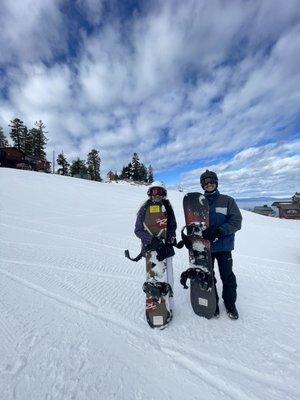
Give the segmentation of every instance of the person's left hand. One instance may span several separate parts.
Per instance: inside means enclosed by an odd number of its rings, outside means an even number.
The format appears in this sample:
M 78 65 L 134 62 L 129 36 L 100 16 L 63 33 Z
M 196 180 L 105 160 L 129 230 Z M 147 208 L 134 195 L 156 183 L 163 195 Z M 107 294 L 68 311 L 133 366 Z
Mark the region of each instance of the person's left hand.
M 217 238 L 220 238 L 221 236 L 221 232 L 219 228 L 214 226 L 211 226 L 207 228 L 202 232 L 202 235 L 203 239 L 208 240 L 212 242 Z

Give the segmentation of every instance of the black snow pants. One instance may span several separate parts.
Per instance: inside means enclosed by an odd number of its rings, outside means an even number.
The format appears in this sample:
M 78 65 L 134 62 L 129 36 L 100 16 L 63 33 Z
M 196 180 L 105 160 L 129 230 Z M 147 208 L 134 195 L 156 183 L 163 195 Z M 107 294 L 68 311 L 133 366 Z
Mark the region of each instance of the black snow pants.
M 223 285 L 222 296 L 226 309 L 230 310 L 235 303 L 237 297 L 237 293 L 236 288 L 237 290 L 236 278 L 232 270 L 232 266 L 233 264 L 231 251 L 226 251 L 222 252 L 218 252 L 212 253 L 212 260 L 213 266 L 216 259 L 217 261 L 220 275 Z M 217 303 L 219 299 L 218 294 L 216 289 Z M 216 284 L 216 278 L 214 277 Z

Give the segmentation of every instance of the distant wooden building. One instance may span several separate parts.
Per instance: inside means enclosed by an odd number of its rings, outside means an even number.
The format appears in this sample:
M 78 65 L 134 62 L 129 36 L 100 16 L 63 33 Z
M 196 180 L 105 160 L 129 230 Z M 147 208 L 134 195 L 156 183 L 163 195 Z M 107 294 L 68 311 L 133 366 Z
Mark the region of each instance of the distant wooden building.
M 50 163 L 46 160 L 41 160 L 36 157 L 31 156 L 27 155 L 21 150 L 20 150 L 15 147 L 5 147 L 0 149 L 0 167 L 4 167 L 20 169 L 37 171 L 46 172 L 50 173 Z
M 300 219 L 300 203 L 296 202 L 274 202 L 271 207 L 277 207 L 279 216 L 279 218 L 288 219 Z
M 4 148 L 0 148 L 0 167 L 16 168 L 17 164 L 25 162 L 25 153 L 22 151 L 14 147 L 6 147 Z
M 276 214 L 276 213 L 273 208 L 272 208 L 267 205 L 262 205 L 264 206 L 255 206 L 254 208 L 254 212 L 259 214 L 267 216 L 272 216 L 273 218 Z

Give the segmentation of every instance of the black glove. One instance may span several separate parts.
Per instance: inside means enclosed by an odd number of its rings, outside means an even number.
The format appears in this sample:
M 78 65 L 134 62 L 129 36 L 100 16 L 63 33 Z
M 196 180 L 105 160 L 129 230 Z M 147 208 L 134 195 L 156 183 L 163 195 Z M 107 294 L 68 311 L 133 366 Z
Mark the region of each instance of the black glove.
M 157 250 L 157 248 L 162 247 L 160 246 L 164 245 L 163 241 L 160 239 L 154 236 L 152 239 L 152 240 L 149 246 L 149 249 L 153 250 Z
M 174 244 L 166 243 L 165 247 L 166 249 L 166 258 L 167 258 L 171 257 L 175 255 L 174 246 L 173 248 Z
M 167 237 L 166 243 L 173 245 L 176 247 L 177 243 L 176 237 L 172 236 L 173 237 Z
M 188 278 L 189 278 L 188 274 L 189 276 L 189 270 L 187 270 L 183 272 L 182 273 L 180 277 L 180 282 L 184 289 L 188 289 L 188 286 L 186 284 Z
M 162 261 L 168 257 L 168 249 L 166 245 L 162 242 L 161 241 L 161 245 L 158 247 L 157 247 L 155 251 L 156 251 L 157 255 L 156 257 L 158 261 Z M 172 249 L 172 246 L 171 247 Z
M 183 240 L 180 240 L 176 245 L 176 246 L 178 249 L 182 249 L 184 245 L 184 244 Z
M 181 236 L 182 238 L 183 239 L 178 242 L 176 247 L 180 249 L 184 246 L 188 249 L 190 249 L 192 244 L 191 240 L 189 240 L 187 235 L 186 235 L 182 232 Z
M 160 238 L 154 237 L 153 237 L 151 242 L 148 248 L 149 248 L 150 251 L 156 251 L 157 255 L 156 257 L 158 261 L 162 261 L 166 258 L 168 257 L 168 253 L 167 248 L 165 244 Z
M 170 257 L 174 256 L 175 253 L 172 244 L 168 243 L 165 244 L 162 240 L 154 236 L 151 242 L 147 247 L 147 251 L 156 251 L 157 255 L 156 257 L 158 261 L 162 261 L 167 258 Z
M 211 226 L 207 228 L 202 232 L 202 235 L 203 239 L 208 240 L 212 242 L 217 238 L 220 238 L 221 236 L 221 232 L 219 228 L 214 226 Z

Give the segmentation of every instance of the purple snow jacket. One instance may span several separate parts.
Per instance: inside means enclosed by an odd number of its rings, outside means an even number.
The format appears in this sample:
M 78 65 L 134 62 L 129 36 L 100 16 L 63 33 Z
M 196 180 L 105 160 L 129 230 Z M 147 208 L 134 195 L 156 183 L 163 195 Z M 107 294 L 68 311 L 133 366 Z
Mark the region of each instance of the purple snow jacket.
M 142 206 L 138 212 L 136 221 L 135 225 L 135 229 L 134 234 L 142 241 L 142 245 L 144 246 L 151 243 L 153 236 L 145 228 L 143 224 L 144 222 L 146 211 L 150 203 L 152 203 L 151 200 L 147 200 Z M 167 214 L 167 242 L 172 243 L 176 238 L 176 231 L 177 225 L 173 209 L 168 199 L 163 199 L 162 203 L 165 207 Z

